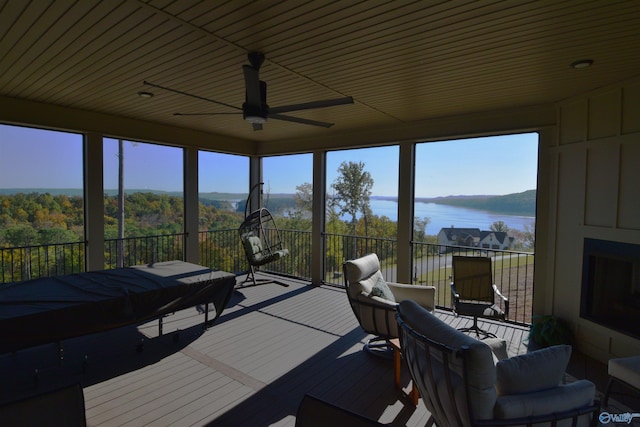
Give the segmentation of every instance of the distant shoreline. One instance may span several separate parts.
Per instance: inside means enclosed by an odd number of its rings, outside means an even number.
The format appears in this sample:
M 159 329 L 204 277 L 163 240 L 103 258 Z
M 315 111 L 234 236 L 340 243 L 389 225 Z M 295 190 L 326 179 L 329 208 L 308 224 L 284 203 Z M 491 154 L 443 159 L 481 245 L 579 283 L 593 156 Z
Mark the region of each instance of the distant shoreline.
M 455 195 L 429 198 L 419 197 L 415 198 L 415 203 L 433 203 L 514 215 L 535 216 L 536 196 L 536 190 L 528 190 L 523 192 L 504 195 Z M 0 188 L 0 195 L 12 195 L 20 193 L 48 193 L 52 195 L 83 196 L 83 189 L 73 188 L 50 189 L 46 188 Z M 201 192 L 199 198 L 205 200 L 236 201 L 246 199 L 248 193 L 235 193 Z M 126 194 L 145 193 L 182 197 L 182 192 L 144 189 L 132 189 L 126 190 Z M 287 193 L 271 193 L 267 195 L 271 200 L 279 199 L 291 199 L 296 195 Z M 391 196 L 371 196 L 371 200 L 381 200 L 397 202 L 397 197 Z M 114 189 L 105 189 L 104 193 L 109 196 L 114 196 L 119 193 Z

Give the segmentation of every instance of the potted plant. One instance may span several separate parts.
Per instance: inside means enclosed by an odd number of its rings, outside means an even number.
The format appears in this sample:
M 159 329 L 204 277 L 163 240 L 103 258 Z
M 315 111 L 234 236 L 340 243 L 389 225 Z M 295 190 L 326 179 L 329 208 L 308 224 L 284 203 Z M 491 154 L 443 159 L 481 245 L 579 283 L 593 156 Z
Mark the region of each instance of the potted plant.
M 566 322 L 552 315 L 534 315 L 527 340 L 528 340 L 527 348 L 531 351 L 541 348 L 549 347 L 554 345 L 565 344 L 571 344 L 572 340 L 572 331 Z

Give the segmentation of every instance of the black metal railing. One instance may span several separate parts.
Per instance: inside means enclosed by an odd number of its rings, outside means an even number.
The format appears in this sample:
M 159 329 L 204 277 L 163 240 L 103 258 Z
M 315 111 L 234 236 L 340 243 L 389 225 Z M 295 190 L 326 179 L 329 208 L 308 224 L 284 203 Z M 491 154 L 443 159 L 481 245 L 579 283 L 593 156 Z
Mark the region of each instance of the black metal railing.
M 0 283 L 6 283 L 81 272 L 85 270 L 85 242 L 73 242 L 71 243 L 64 243 L 0 248 Z
M 217 270 L 221 270 L 234 273 L 240 273 L 248 270 L 248 265 L 238 233 L 237 229 L 224 229 L 222 230 L 212 230 L 199 232 L 199 259 L 201 265 Z
M 0 248 L 0 283 L 5 283 L 77 273 L 85 271 L 85 242 L 80 242 L 64 243 Z M 131 237 L 120 239 L 105 239 L 105 258 L 104 269 L 112 269 L 121 266 L 125 267 L 135 265 L 174 260 L 184 260 L 184 234 Z
M 492 258 L 493 280 L 498 288 L 509 300 L 510 311 L 509 320 L 519 323 L 527 324 L 531 322 L 533 294 L 534 253 L 503 250 L 490 250 L 481 248 L 443 245 L 413 242 L 413 268 L 412 283 L 417 284 L 423 284 L 436 286 L 436 306 L 444 308 L 451 308 L 451 298 L 450 285 L 452 273 L 452 255 L 471 256 L 487 256 Z
M 436 286 L 436 306 L 451 309 L 450 279 L 452 275 L 451 260 L 453 255 L 474 256 L 491 256 L 494 282 L 510 302 L 510 320 L 519 323 L 530 323 L 532 314 L 534 253 L 413 242 L 412 283 Z M 85 242 L 5 248 L 0 248 L 0 283 L 5 283 L 43 277 L 69 274 L 84 271 Z M 343 287 L 342 265 L 345 260 L 359 257 L 372 252 L 378 254 L 385 279 L 397 282 L 397 243 L 395 239 L 378 238 L 324 233 L 325 257 L 324 283 Z M 105 269 L 149 263 L 167 261 L 175 259 L 184 260 L 184 234 L 105 239 Z M 205 266 L 238 274 L 248 271 L 249 266 L 236 228 L 199 232 L 199 262 Z M 289 249 L 289 255 L 269 264 L 262 266 L 261 270 L 286 276 L 311 280 L 311 231 L 279 230 L 282 247 Z M 276 230 L 265 230 L 269 241 L 274 243 L 278 240 Z
M 394 239 L 366 237 L 351 235 L 333 234 L 325 233 L 325 271 L 324 280 L 327 284 L 343 286 L 342 271 L 342 265 L 345 260 L 357 258 L 370 253 L 376 253 L 380 261 L 383 273 L 388 281 L 396 281 L 397 274 L 396 270 L 397 262 L 397 243 Z
M 200 258 L 201 264 L 211 268 L 232 272 L 238 274 L 248 271 L 249 267 L 240 238 L 236 229 L 202 231 L 199 236 Z M 277 230 L 271 229 L 266 229 L 267 237 L 266 241 L 276 244 L 281 238 L 281 247 L 289 250 L 289 255 L 271 263 L 261 266 L 260 270 L 286 276 L 311 280 L 311 232 L 294 230 L 279 230 L 279 239 Z
M 533 273 L 534 253 L 503 250 L 489 250 L 480 248 L 442 245 L 418 242 L 413 242 L 412 283 L 436 286 L 436 307 L 447 309 L 451 309 L 451 298 L 450 285 L 452 273 L 452 255 L 473 256 L 491 256 L 492 262 L 494 283 L 509 300 L 510 308 L 509 320 L 518 323 L 527 324 L 531 322 L 533 295 Z M 325 280 L 327 284 L 343 286 L 342 265 L 344 260 L 356 258 L 372 252 L 377 254 L 381 263 L 381 270 L 387 281 L 397 281 L 397 243 L 394 239 L 373 238 L 356 236 L 325 234 L 326 253 L 325 264 Z
M 288 249 L 289 255 L 262 267 L 263 270 L 283 275 L 302 279 L 311 280 L 311 258 L 312 244 L 310 231 L 286 230 L 279 230 L 279 234 L 281 239 L 282 247 Z M 275 242 L 278 240 L 278 232 L 275 230 L 265 230 L 269 235 L 269 242 Z
M 105 269 L 110 269 L 129 266 L 174 260 L 184 260 L 184 233 L 149 236 L 129 237 L 122 239 L 105 239 Z

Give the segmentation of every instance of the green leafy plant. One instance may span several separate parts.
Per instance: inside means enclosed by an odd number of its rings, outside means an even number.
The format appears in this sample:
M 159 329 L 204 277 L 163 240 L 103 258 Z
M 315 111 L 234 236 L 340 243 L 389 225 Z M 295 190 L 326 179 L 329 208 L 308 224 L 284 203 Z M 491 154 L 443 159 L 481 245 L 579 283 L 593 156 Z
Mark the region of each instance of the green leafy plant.
M 549 347 L 555 345 L 572 343 L 572 332 L 567 323 L 556 317 L 551 315 L 533 315 L 532 322 L 528 338 L 528 347 L 531 349 Z

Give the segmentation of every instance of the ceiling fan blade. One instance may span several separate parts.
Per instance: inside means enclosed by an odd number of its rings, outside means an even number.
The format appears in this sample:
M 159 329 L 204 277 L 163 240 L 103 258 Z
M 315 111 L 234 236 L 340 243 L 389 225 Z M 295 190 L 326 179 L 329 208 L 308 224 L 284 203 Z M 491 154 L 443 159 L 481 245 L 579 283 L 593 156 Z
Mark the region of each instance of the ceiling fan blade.
M 261 84 L 259 78 L 259 74 L 257 69 L 251 66 L 247 65 L 243 65 L 243 69 L 245 81 L 246 95 L 246 101 L 249 106 L 257 108 L 260 108 L 264 101 L 261 96 Z
M 270 113 L 280 113 L 312 109 L 322 108 L 340 105 L 351 104 L 354 102 L 352 97 L 347 97 L 343 98 L 339 98 L 321 101 L 317 101 L 304 103 L 285 106 L 275 107 L 270 108 Z
M 166 87 L 152 83 L 147 81 L 143 81 L 143 84 L 164 90 L 175 93 L 206 101 L 238 110 L 242 110 L 241 108 L 228 104 L 210 99 L 171 88 Z
M 243 114 L 239 112 L 227 113 L 182 113 L 176 112 L 178 113 L 173 113 L 174 116 L 201 116 L 222 115 L 236 115 Z
M 334 125 L 333 123 L 322 122 L 301 118 L 279 114 L 275 114 L 269 113 L 268 117 L 274 119 L 292 122 L 322 127 L 328 128 Z

